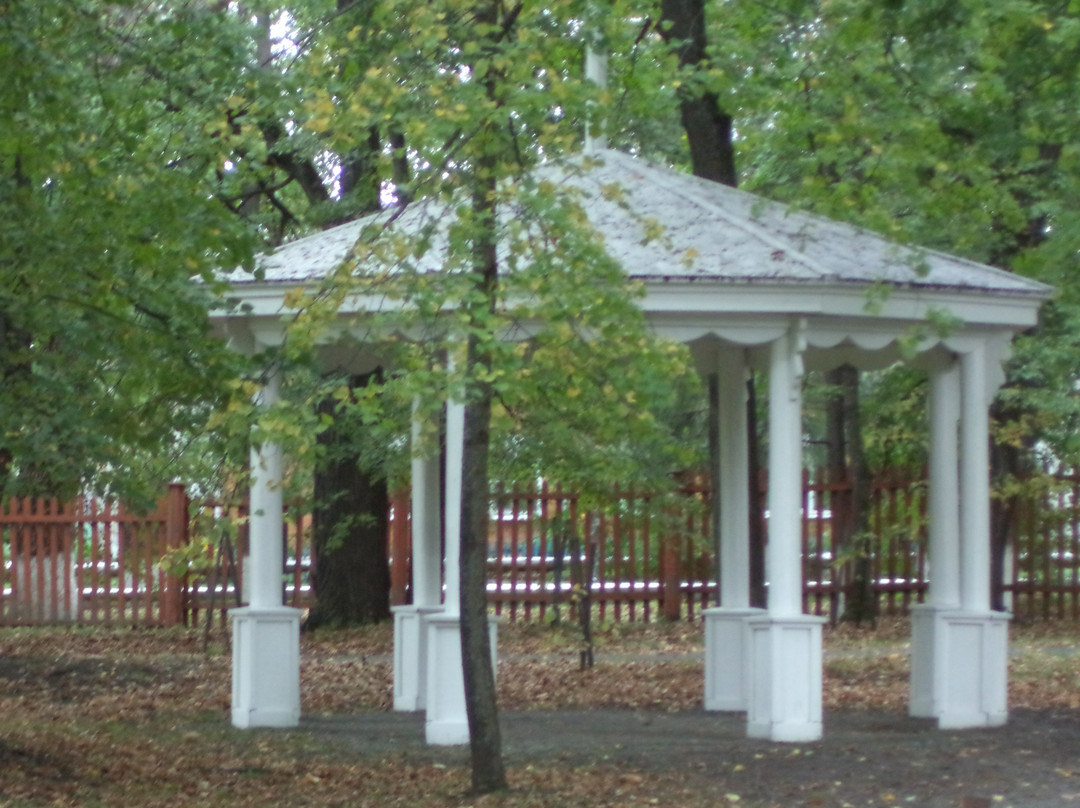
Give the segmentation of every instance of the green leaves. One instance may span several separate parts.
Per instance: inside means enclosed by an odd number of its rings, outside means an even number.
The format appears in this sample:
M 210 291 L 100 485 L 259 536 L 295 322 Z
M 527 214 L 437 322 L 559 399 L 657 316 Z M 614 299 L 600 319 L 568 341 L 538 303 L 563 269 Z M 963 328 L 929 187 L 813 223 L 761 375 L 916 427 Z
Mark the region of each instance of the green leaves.
M 1076 54 L 1080 48 L 1080 16 L 1062 3 L 1039 0 L 943 4 L 845 2 L 790 4 L 767 8 L 755 3 L 728 2 L 718 26 L 739 32 L 734 50 L 745 77 L 731 97 L 738 120 L 740 156 L 747 186 L 773 197 L 875 229 L 894 239 L 943 250 L 1049 281 L 1061 287 L 1061 300 L 1050 307 L 1039 333 L 1021 340 L 1009 371 L 1012 384 L 1003 394 L 1011 413 L 1025 412 L 1028 446 L 1049 439 L 1059 457 L 1077 458 L 1073 442 L 1047 424 L 1055 418 L 1074 425 L 1077 366 L 1058 359 L 1073 351 L 1071 332 L 1061 324 L 1073 320 L 1080 236 L 1068 212 L 1080 205 L 1080 172 L 1070 145 L 1076 125 L 1075 99 L 1080 91 Z M 927 322 L 928 333 L 941 324 Z
M 659 488 L 690 461 L 682 443 L 672 439 L 672 415 L 681 415 L 697 383 L 684 349 L 661 343 L 650 333 L 622 270 L 608 257 L 573 194 L 533 173 L 540 160 L 555 161 L 581 139 L 583 112 L 602 92 L 581 77 L 582 43 L 577 3 L 557 2 L 540 9 L 525 4 L 512 25 L 507 17 L 482 29 L 458 2 L 394 3 L 393 18 L 378 4 L 369 19 L 323 41 L 325 58 L 339 64 L 364 64 L 363 69 L 346 70 L 309 104 L 311 114 L 327 114 L 326 131 L 344 135 L 378 123 L 375 116 L 405 131 L 414 175 L 406 212 L 386 227 L 367 230 L 354 250 L 355 258 L 313 297 L 292 301 L 305 306 L 288 340 L 301 351 L 312 347 L 333 321 L 338 305 L 357 296 L 386 301 L 377 315 L 363 314 L 356 322 L 393 368 L 381 388 L 380 400 L 402 414 L 414 400 L 429 408 L 461 391 L 490 390 L 494 398 L 493 475 L 533 479 L 540 473 L 598 493 L 635 480 Z M 482 258 L 497 242 L 495 275 Z M 467 365 L 462 350 L 471 343 L 475 362 Z
M 208 163 L 200 113 L 213 114 L 210 108 L 174 110 L 168 105 L 178 77 L 158 72 L 181 57 L 169 46 L 192 20 L 167 14 L 128 17 L 119 8 L 85 0 L 73 3 L 14 4 L 0 18 L 1 116 L 11 123 L 0 132 L 0 448 L 12 461 L 3 471 L 0 490 L 65 494 L 87 484 L 139 495 L 180 471 L 174 460 L 207 417 L 225 379 L 237 373 L 236 360 L 207 335 L 207 310 L 213 301 L 208 285 L 191 282 L 194 275 L 207 277 L 215 266 L 250 263 L 252 247 L 204 182 Z M 200 48 L 184 58 L 221 66 L 211 49 Z

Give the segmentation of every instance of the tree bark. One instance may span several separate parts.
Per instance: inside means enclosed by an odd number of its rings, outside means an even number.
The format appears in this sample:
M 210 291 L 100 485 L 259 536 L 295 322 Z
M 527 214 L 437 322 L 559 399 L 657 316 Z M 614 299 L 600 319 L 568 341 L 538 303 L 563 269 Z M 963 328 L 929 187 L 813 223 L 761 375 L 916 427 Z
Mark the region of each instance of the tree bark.
M 874 622 L 878 614 L 877 599 L 874 587 L 874 539 L 869 530 L 870 480 L 864 453 L 859 402 L 859 387 L 860 371 L 851 365 L 844 365 L 827 373 L 827 380 L 839 388 L 839 394 L 833 397 L 834 417 L 839 435 L 838 444 L 847 451 L 845 457 L 831 457 L 830 460 L 843 461 L 847 479 L 851 487 L 850 509 L 842 529 L 841 546 L 850 548 L 853 554 L 852 571 L 843 618 L 859 625 L 864 621 Z
M 472 207 L 480 233 L 474 245 L 475 266 L 478 274 L 477 288 L 483 302 L 474 304 L 483 308 L 470 316 L 473 325 L 467 344 L 460 563 L 460 603 L 463 670 L 469 731 L 473 791 L 482 794 L 506 788 L 507 784 L 501 749 L 501 733 L 498 721 L 494 673 L 491 663 L 486 589 L 490 484 L 488 469 L 493 391 L 491 383 L 477 378 L 476 367 L 492 367 L 491 349 L 479 339 L 486 320 L 495 310 L 498 272 L 495 225 L 495 180 L 481 175 L 474 189 Z
M 713 550 L 715 562 L 715 571 L 717 606 L 721 603 L 722 592 L 720 590 L 721 570 L 721 547 L 722 541 L 720 491 L 720 451 L 719 438 L 720 418 L 719 387 L 720 383 L 719 374 L 715 372 L 709 374 L 707 379 L 708 395 L 708 444 L 709 480 L 711 495 L 710 507 Z
M 750 606 L 757 608 L 767 608 L 767 592 L 765 584 L 766 539 L 764 528 L 764 499 L 761 488 L 760 441 L 758 425 L 755 374 L 751 370 L 746 383 L 747 387 L 748 470 L 749 477 L 750 521 L 749 529 L 750 543 L 749 553 L 750 579 Z
M 694 175 L 734 187 L 737 183 L 732 135 L 733 118 L 722 109 L 718 96 L 712 92 L 694 94 L 683 90 L 680 100 L 681 119 L 687 136 Z M 661 7 L 662 21 L 660 31 L 666 42 L 676 47 L 680 67 L 692 66 L 701 67 L 707 63 L 707 44 L 705 0 L 663 0 Z
M 316 601 L 307 622 L 308 628 L 323 625 L 359 625 L 388 619 L 390 615 L 390 577 L 387 553 L 388 512 L 389 502 L 387 483 L 361 467 L 355 451 L 350 448 L 349 429 L 337 422 L 318 437 L 318 443 L 326 453 L 317 466 L 314 479 L 313 552 L 315 563 L 311 578 Z M 379 382 L 380 372 L 353 378 L 351 386 L 358 387 Z M 318 405 L 318 412 L 335 416 L 336 402 L 327 399 Z
M 485 794 L 507 788 L 498 718 L 494 672 L 491 659 L 486 585 L 490 496 L 489 470 L 490 434 L 494 387 L 478 369 L 494 368 L 491 327 L 498 300 L 498 271 L 496 219 L 498 124 L 489 119 L 477 137 L 482 149 L 475 159 L 471 204 L 474 230 L 472 261 L 475 279 L 474 293 L 461 303 L 469 321 L 467 341 L 459 572 L 462 657 L 466 707 L 470 738 L 470 756 L 473 792 Z M 494 31 L 498 26 L 501 3 L 495 0 L 478 3 L 475 12 L 476 22 Z M 490 64 L 479 78 L 490 101 L 498 108 L 498 73 Z
M 844 426 L 844 402 L 842 374 L 840 369 L 832 369 L 824 373 L 824 381 L 832 390 L 825 403 L 826 453 L 826 466 L 833 475 L 846 474 L 847 462 L 847 449 Z
M 1017 498 L 992 497 L 990 505 L 991 512 L 990 531 L 990 608 L 995 611 L 1006 611 L 1004 592 L 1006 557 L 1010 544 L 1014 541 L 1017 527 Z M 990 449 L 990 470 L 992 487 L 999 488 L 1010 479 L 1030 478 L 1030 447 L 1012 445 L 991 440 Z M 1009 411 L 996 400 L 991 407 L 991 422 L 999 424 L 1015 421 L 1022 415 L 1017 411 Z

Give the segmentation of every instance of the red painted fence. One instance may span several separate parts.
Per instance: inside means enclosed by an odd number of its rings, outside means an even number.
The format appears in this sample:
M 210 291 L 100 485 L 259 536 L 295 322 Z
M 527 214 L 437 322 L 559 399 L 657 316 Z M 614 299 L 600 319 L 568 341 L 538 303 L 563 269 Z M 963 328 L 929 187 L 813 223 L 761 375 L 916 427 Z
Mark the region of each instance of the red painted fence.
M 235 606 L 243 591 L 241 558 L 248 543 L 243 509 L 206 507 L 191 515 L 182 487 L 173 486 L 152 515 L 138 516 L 116 505 L 90 500 L 74 504 L 17 500 L 0 505 L 0 624 L 79 622 L 142 625 L 194 624 Z M 512 619 L 531 619 L 578 607 L 586 596 L 599 617 L 624 620 L 695 618 L 716 600 L 708 490 L 691 484 L 676 501 L 661 501 L 643 493 L 621 492 L 607 509 L 586 511 L 577 495 L 548 487 L 531 490 L 497 488 L 492 500 L 488 591 L 493 610 Z M 1007 504 L 1015 515 L 1004 586 L 1007 601 L 1019 615 L 1080 619 L 1080 478 L 1061 475 L 1012 497 Z M 920 480 L 884 479 L 874 482 L 872 500 L 872 579 L 884 613 L 900 613 L 924 597 L 927 587 L 924 483 Z M 809 613 L 838 617 L 850 579 L 851 552 L 837 541 L 850 505 L 849 485 L 820 473 L 805 476 L 803 496 L 804 606 Z M 310 516 L 289 511 L 284 522 L 283 602 L 303 608 L 312 602 Z M 388 541 L 393 603 L 409 602 L 410 538 L 407 495 L 392 498 Z M 189 573 L 175 577 L 161 560 L 172 555 L 190 562 Z
M 61 622 L 143 624 L 175 624 L 183 620 L 184 589 L 179 579 L 163 572 L 157 561 L 167 552 L 187 542 L 187 504 L 183 487 L 174 486 L 151 515 L 135 515 L 114 504 L 91 499 L 68 505 L 52 500 L 15 500 L 0 506 L 0 533 L 4 565 L 0 566 L 2 593 L 0 623 L 56 623 Z

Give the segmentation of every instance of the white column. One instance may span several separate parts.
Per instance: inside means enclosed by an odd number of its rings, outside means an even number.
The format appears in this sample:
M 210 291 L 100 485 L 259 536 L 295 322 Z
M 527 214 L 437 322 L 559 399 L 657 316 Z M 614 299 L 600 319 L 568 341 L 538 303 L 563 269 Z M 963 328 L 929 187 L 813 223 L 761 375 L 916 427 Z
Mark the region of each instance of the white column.
M 772 343 L 770 357 L 769 540 L 766 559 L 769 590 L 767 615 L 749 618 L 750 680 L 747 731 L 749 736 L 785 742 L 804 742 L 820 739 L 822 732 L 822 625 L 825 619 L 802 614 L 801 509 L 802 467 L 801 387 L 803 346 L 800 325 Z
M 439 605 L 441 598 L 441 546 L 440 458 L 438 450 L 422 455 L 417 452 L 423 425 L 414 419 L 412 431 L 413 443 L 411 497 L 413 550 L 412 569 L 413 605 L 426 607 Z
M 990 522 L 988 385 L 985 346 L 977 345 L 961 356 L 957 364 L 932 376 L 930 513 L 931 525 L 931 604 L 912 610 L 911 715 L 936 718 L 941 729 L 995 726 L 1007 721 L 1007 616 L 989 610 Z M 959 437 L 954 424 L 959 414 Z
M 421 444 L 424 425 L 419 418 L 419 402 L 414 402 L 411 439 L 411 505 L 412 561 L 411 570 L 412 604 L 393 607 L 394 621 L 394 710 L 411 712 L 424 709 L 426 702 L 426 675 L 428 659 L 426 617 L 441 611 L 441 546 L 440 459 L 438 451 L 425 451 Z
M 958 427 L 960 412 L 960 378 L 958 365 L 953 361 L 947 367 L 931 372 L 929 409 L 930 425 L 930 454 L 928 487 L 929 525 L 930 601 L 936 606 L 955 608 L 960 605 L 959 562 L 960 557 L 959 538 L 960 533 Z
M 961 559 L 960 598 L 962 608 L 971 611 L 989 611 L 990 542 L 989 427 L 985 347 L 980 345 L 960 358 L 962 415 L 960 434 L 960 555 Z
M 460 585 L 459 578 L 461 509 L 465 407 L 463 402 L 451 399 L 447 404 L 446 417 L 445 519 L 444 592 L 444 607 L 440 613 L 427 616 L 424 621 L 428 653 L 426 679 L 425 702 L 426 715 L 425 734 L 426 742 L 435 745 L 458 745 L 470 742 L 465 701 L 460 632 Z
M 720 381 L 719 390 L 719 479 L 720 523 L 720 589 L 721 605 L 726 608 L 746 609 L 750 606 L 749 558 L 750 490 L 748 455 L 746 368 L 741 351 L 726 351 L 719 356 L 717 368 Z
M 928 603 L 911 607 L 911 655 L 909 713 L 917 717 L 937 718 L 944 708 L 948 676 L 949 654 L 943 643 L 947 634 L 946 615 L 960 608 L 960 573 L 959 462 L 960 374 L 958 361 L 950 360 L 947 365 L 931 370 L 928 409 L 930 425 L 928 496 L 928 517 L 930 586 Z
M 460 583 L 459 578 L 461 503 L 462 498 L 465 407 L 463 402 L 452 400 L 447 402 L 446 418 L 445 529 L 444 585 L 445 589 L 444 607 L 448 615 L 460 615 Z
M 750 608 L 749 566 L 749 475 L 746 400 L 746 368 L 742 349 L 727 349 L 717 355 L 716 369 L 719 380 L 719 417 L 718 422 L 719 468 L 716 475 L 720 510 L 720 607 L 705 610 L 705 683 L 704 706 L 706 710 L 743 711 L 747 709 L 750 678 L 748 618 L 761 614 L 763 610 Z
M 281 448 L 277 443 L 267 441 L 259 445 L 252 445 L 250 452 L 251 483 L 249 508 L 250 586 L 250 607 L 255 608 L 270 608 L 282 606 L 283 566 L 284 541 L 283 536 L 283 458 Z M 280 397 L 280 373 L 272 370 L 255 401 L 258 408 L 265 409 L 273 405 Z
M 768 533 L 766 566 L 769 584 L 768 612 L 771 617 L 788 617 L 802 614 L 801 511 L 802 472 L 801 359 L 793 344 L 793 337 L 789 334 L 773 342 L 770 355 Z
M 239 728 L 297 726 L 300 715 L 299 668 L 299 628 L 300 610 L 284 607 L 282 601 L 283 552 L 284 548 L 282 494 L 283 464 L 280 446 L 269 441 L 251 451 L 251 482 L 249 528 L 251 561 L 249 566 L 251 605 L 230 611 L 233 631 L 232 685 L 232 724 Z M 280 372 L 271 370 L 256 404 L 264 410 L 277 400 L 280 392 Z

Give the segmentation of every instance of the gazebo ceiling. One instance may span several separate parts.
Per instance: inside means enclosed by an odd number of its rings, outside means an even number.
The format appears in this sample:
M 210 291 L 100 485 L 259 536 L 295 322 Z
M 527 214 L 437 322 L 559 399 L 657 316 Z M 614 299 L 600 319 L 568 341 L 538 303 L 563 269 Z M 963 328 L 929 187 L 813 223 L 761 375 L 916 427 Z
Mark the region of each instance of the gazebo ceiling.
M 647 291 L 641 304 L 658 332 L 691 345 L 700 363 L 724 344 L 748 347 L 752 362 L 760 348 L 796 324 L 805 340 L 807 363 L 821 368 L 851 360 L 867 367 L 886 365 L 901 357 L 899 340 L 921 330 L 918 349 L 932 358 L 935 345 L 962 351 L 966 340 L 975 339 L 999 346 L 994 352 L 1003 358 L 1011 335 L 1036 323 L 1038 307 L 1053 293 L 1050 287 L 1004 271 L 934 251 L 900 246 L 870 231 L 811 215 L 742 191 L 649 164 L 620 152 L 602 151 L 563 167 L 540 167 L 540 176 L 576 189 L 591 224 L 604 240 L 606 249 Z M 247 310 L 246 326 L 240 326 L 235 315 L 221 315 L 228 334 L 271 344 L 288 314 L 283 295 L 298 285 L 316 284 L 343 262 L 365 226 L 390 215 L 384 212 L 292 242 L 261 259 L 262 280 L 234 273 L 234 296 Z M 408 232 L 438 214 L 437 203 L 417 203 L 405 211 L 393 225 Z M 947 315 L 956 325 L 943 337 L 925 326 L 935 313 Z M 437 244 L 422 260 L 438 272 L 441 252 Z M 646 230 L 662 235 L 647 239 Z

